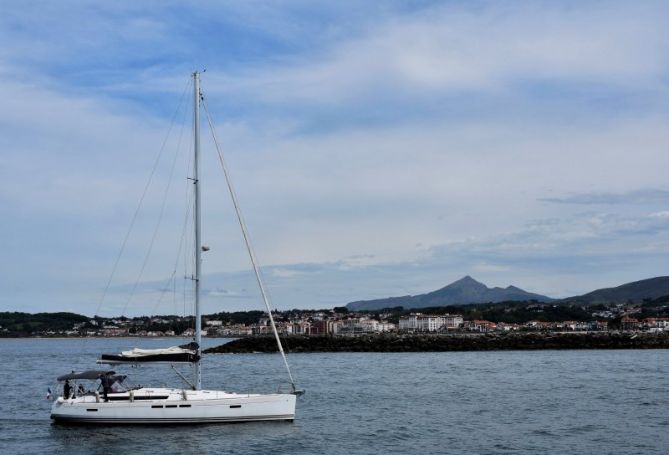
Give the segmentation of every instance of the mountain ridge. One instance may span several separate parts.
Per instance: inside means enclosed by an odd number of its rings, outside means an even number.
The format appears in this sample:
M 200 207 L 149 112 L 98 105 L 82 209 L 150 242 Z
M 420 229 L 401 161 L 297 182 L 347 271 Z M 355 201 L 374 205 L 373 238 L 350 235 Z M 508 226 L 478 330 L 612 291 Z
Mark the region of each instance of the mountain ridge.
M 629 301 L 639 302 L 648 298 L 653 299 L 669 295 L 669 276 L 660 276 L 627 283 L 618 286 L 598 289 L 581 295 L 560 299 L 554 299 L 544 295 L 528 292 L 514 285 L 490 288 L 470 276 L 466 276 L 440 289 L 422 294 L 350 302 L 345 306 L 352 311 L 368 311 L 401 306 L 407 309 L 418 309 L 423 308 L 482 303 L 496 303 L 506 301 L 524 301 L 535 300 L 540 302 L 571 303 L 625 303 Z
M 555 300 L 544 295 L 527 292 L 515 286 L 499 287 L 491 288 L 468 275 L 434 291 L 422 294 L 350 302 L 345 306 L 351 311 L 370 310 L 375 310 L 400 306 L 413 309 L 458 304 L 491 303 L 514 300 L 535 300 L 543 302 L 551 302 Z
M 563 299 L 565 301 L 575 301 L 587 303 L 625 303 L 628 301 L 640 301 L 647 298 L 653 299 L 669 295 L 669 276 L 660 276 L 626 283 L 618 286 L 598 289 L 582 295 Z

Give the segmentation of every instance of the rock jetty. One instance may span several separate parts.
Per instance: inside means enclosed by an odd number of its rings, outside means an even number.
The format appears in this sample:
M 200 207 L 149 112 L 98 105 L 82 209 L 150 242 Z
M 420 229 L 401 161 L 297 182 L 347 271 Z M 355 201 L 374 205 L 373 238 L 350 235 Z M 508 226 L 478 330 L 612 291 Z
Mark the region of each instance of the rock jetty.
M 431 335 L 409 334 L 405 335 L 391 334 L 351 336 L 293 336 L 283 337 L 284 348 L 290 352 L 431 352 L 464 351 L 519 350 L 565 349 L 669 349 L 669 333 L 650 334 L 643 333 L 595 332 L 593 333 L 534 333 Z M 205 350 L 204 353 L 236 353 L 277 352 L 276 343 L 272 336 L 255 336 L 237 339 L 225 344 Z

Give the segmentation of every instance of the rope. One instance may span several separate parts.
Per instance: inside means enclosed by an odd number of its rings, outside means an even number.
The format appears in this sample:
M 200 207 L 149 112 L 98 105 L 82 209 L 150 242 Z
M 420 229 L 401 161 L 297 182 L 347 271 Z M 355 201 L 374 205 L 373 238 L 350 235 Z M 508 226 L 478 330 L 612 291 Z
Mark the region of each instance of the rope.
M 184 244 L 186 246 L 183 250 L 183 268 L 182 291 L 183 302 L 182 315 L 185 321 L 184 330 L 192 327 L 194 331 L 194 318 L 186 319 L 187 316 L 194 315 L 195 311 L 194 304 L 195 306 L 194 297 L 189 311 L 187 311 L 188 295 L 190 294 L 194 296 L 193 281 L 188 276 L 193 274 L 192 269 L 194 266 L 195 258 L 192 239 L 193 232 L 194 218 L 190 216 L 192 211 L 194 211 L 194 193 L 191 182 L 192 181 L 191 174 L 194 170 L 191 166 L 193 165 L 193 138 L 195 131 L 194 125 L 191 131 L 190 146 L 188 157 L 186 177 L 186 195 L 187 210 L 184 220 Z M 189 271 L 189 264 L 192 270 Z
M 156 314 L 156 310 L 160 306 L 169 286 L 174 285 L 174 294 L 176 294 L 176 276 L 178 269 L 179 262 L 181 258 L 181 252 L 183 248 L 184 241 L 188 224 L 187 222 L 190 214 L 190 198 L 187 202 L 187 209 L 178 245 L 176 258 L 172 272 L 170 277 L 163 288 L 159 297 L 152 310 L 152 314 Z M 173 298 L 173 305 L 176 311 L 176 300 L 174 295 Z
M 212 120 L 205 101 L 203 97 L 202 102 L 210 129 L 227 185 L 242 233 L 260 291 L 262 298 L 264 302 L 277 344 L 280 353 L 290 380 L 293 391 L 296 391 L 295 382 L 291 373 L 289 365 L 279 337 L 266 290 L 261 277 L 260 271 L 256 257 L 251 245 L 247 228 L 243 218 L 224 158 L 215 133 Z
M 182 278 L 183 288 L 183 304 L 182 317 L 186 319 L 186 313 L 187 293 L 186 293 L 188 258 L 188 245 L 190 245 L 188 236 L 190 231 L 188 230 L 189 224 L 193 219 L 191 216 L 191 210 L 194 210 L 194 191 L 191 191 L 190 176 L 192 160 L 193 160 L 193 136 L 194 132 L 191 128 L 191 137 L 189 143 L 190 144 L 186 169 L 186 202 L 187 208 L 184 220 L 184 228 L 182 241 L 185 246 L 183 255 L 184 259 L 184 273 Z M 177 309 L 176 304 L 176 277 L 175 279 L 175 293 L 174 297 L 175 305 L 175 310 Z
M 168 139 L 174 124 L 174 122 L 184 100 L 187 91 L 190 85 L 190 79 L 189 79 L 181 96 L 181 99 L 172 117 L 169 129 L 156 157 L 150 174 L 132 218 L 130 225 L 125 235 L 120 249 L 117 255 L 110 275 L 108 279 L 100 300 L 96 309 L 95 315 L 98 314 L 103 304 L 123 253 L 127 244 L 127 242 L 131 233 L 149 188 Z
M 155 226 L 151 239 L 140 270 L 131 292 L 125 304 L 121 313 L 123 315 L 130 304 L 135 294 L 149 260 L 155 240 L 163 218 L 168 196 L 177 162 L 179 149 L 183 132 L 183 122 L 182 127 L 180 136 L 179 136 L 177 148 L 175 152 L 167 184 L 164 192 L 158 219 Z M 184 116 L 186 111 L 184 110 Z
M 151 314 L 155 315 L 158 308 L 162 302 L 164 297 L 167 292 L 169 286 L 174 282 L 174 286 L 176 287 L 176 274 L 178 270 L 178 266 L 183 245 L 187 227 L 187 223 L 190 212 L 190 192 L 187 192 L 186 203 L 186 212 L 182 229 L 180 234 L 175 262 L 173 267 L 171 276 L 167 281 L 165 285 L 161 290 L 159 297 L 153 307 Z M 177 153 L 180 148 L 184 130 L 186 111 L 184 109 L 184 116 L 177 146 Z M 190 165 L 190 155 L 189 153 L 188 164 L 188 168 Z M 186 178 L 187 185 L 187 189 L 189 188 L 188 181 Z M 173 298 L 173 304 L 175 304 L 175 298 Z M 176 294 L 176 289 L 173 293 Z

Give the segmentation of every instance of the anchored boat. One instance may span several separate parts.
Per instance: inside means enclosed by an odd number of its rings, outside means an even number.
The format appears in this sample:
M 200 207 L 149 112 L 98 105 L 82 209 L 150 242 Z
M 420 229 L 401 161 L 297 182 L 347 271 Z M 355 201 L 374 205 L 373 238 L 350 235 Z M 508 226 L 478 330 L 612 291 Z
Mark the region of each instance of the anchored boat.
M 194 72 L 192 76 L 193 82 L 194 162 L 192 182 L 194 186 L 194 243 L 195 261 L 193 278 L 195 315 L 194 340 L 189 344 L 159 349 L 134 349 L 115 354 L 104 354 L 97 360 L 98 364 L 118 365 L 125 364 L 136 365 L 169 364 L 190 387 L 183 388 L 133 387 L 127 383 L 127 377 L 110 370 L 91 370 L 66 374 L 57 378 L 63 385 L 63 393 L 54 400 L 50 417 L 58 423 L 125 424 L 163 424 L 234 422 L 278 420 L 291 421 L 295 418 L 296 396 L 304 392 L 296 388 L 279 336 L 265 288 L 233 187 L 213 127 L 200 87 L 200 72 Z M 287 393 L 263 394 L 246 394 L 202 389 L 201 363 L 202 359 L 201 344 L 202 322 L 200 302 L 201 252 L 209 249 L 201 245 L 199 157 L 200 153 L 200 112 L 203 105 L 243 236 L 273 332 L 291 384 L 291 391 Z M 173 366 L 180 363 L 194 364 L 195 379 L 192 384 Z M 93 385 L 86 388 L 85 381 Z

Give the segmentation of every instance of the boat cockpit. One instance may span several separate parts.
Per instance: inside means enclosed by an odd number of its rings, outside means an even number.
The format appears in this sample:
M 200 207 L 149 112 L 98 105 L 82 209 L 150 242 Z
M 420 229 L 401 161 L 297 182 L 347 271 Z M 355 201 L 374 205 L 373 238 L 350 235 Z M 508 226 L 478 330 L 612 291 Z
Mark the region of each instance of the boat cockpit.
M 115 371 L 107 370 L 89 370 L 81 372 L 73 372 L 58 377 L 59 389 L 62 389 L 62 397 L 67 400 L 85 396 L 96 396 L 120 393 L 127 393 L 140 387 L 134 387 L 126 383 L 127 375 L 115 374 Z

